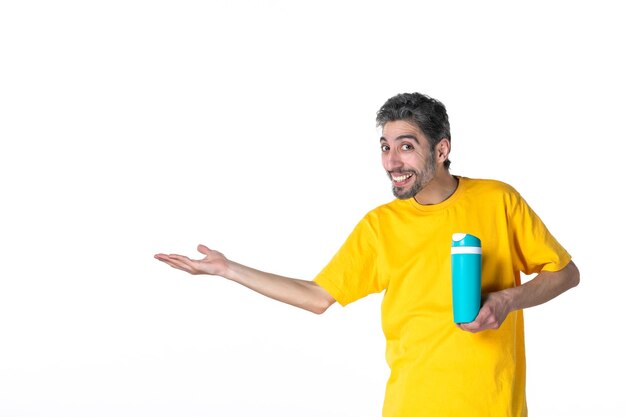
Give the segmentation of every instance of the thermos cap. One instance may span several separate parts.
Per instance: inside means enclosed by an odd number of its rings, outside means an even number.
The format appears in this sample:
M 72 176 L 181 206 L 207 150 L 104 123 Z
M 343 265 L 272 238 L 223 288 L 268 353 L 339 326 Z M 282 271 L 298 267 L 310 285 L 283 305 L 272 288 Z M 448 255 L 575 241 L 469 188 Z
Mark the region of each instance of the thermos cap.
M 473 235 L 465 233 L 454 233 L 452 236 L 452 247 L 481 247 L 481 240 L 477 237 Z

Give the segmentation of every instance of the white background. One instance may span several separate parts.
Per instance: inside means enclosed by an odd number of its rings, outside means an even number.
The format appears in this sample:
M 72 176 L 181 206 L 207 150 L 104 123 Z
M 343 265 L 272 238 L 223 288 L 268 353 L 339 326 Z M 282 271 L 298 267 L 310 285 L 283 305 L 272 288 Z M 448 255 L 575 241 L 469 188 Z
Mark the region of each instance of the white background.
M 344 309 L 336 305 L 321 317 L 275 302 L 217 277 L 192 277 L 152 259 L 155 252 L 181 253 L 196 257 L 195 246 L 201 242 L 253 267 L 299 278 L 313 279 L 366 211 L 393 198 L 380 164 L 375 112 L 385 100 L 396 93 L 419 91 L 444 101 L 452 124 L 452 172 L 459 175 L 502 179 L 516 187 L 573 256 L 583 275 L 580 286 L 549 303 L 527 311 L 528 399 L 531 416 L 624 416 L 623 376 L 626 371 L 623 356 L 624 244 L 622 151 L 624 147 L 624 23 L 616 2 L 453 2 L 127 1 L 3 1 L 0 6 L 0 417 L 190 416 L 379 416 L 387 375 L 379 313 L 380 295 L 373 295 Z

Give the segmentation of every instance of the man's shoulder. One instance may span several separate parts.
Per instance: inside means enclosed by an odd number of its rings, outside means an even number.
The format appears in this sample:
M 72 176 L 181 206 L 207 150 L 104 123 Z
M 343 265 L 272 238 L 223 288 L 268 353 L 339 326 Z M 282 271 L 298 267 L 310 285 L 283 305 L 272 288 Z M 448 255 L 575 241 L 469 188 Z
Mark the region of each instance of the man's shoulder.
M 365 215 L 363 219 L 370 222 L 378 222 L 382 218 L 390 216 L 394 217 L 401 212 L 408 210 L 410 210 L 410 203 L 408 200 L 396 199 L 381 204 L 368 211 Z
M 478 178 L 474 178 L 460 177 L 464 184 L 465 189 L 471 192 L 478 193 L 487 193 L 513 195 L 518 195 L 517 190 L 511 185 L 505 182 L 496 179 Z

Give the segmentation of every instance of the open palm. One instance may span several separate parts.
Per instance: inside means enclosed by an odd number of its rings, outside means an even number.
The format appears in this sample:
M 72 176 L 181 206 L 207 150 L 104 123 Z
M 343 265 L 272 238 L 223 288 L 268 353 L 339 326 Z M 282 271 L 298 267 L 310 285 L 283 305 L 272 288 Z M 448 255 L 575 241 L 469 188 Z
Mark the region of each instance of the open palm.
M 215 250 L 210 249 L 204 245 L 200 244 L 197 248 L 199 252 L 205 255 L 205 257 L 201 259 L 195 260 L 183 255 L 171 254 L 159 254 L 155 255 L 155 258 L 169 265 L 174 268 L 187 272 L 194 275 L 202 274 L 215 275 L 222 275 L 225 273 L 227 266 L 227 259 L 223 254 Z

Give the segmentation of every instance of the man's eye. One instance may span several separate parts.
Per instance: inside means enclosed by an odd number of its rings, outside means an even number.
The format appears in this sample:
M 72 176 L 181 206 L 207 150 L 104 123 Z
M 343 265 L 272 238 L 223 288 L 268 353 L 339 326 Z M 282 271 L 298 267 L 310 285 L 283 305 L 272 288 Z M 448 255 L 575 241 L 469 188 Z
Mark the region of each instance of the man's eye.
M 387 145 L 381 145 L 381 150 L 384 152 L 386 152 L 390 150 L 390 147 Z
M 401 147 L 401 149 L 406 151 L 414 149 L 413 148 L 413 146 L 409 144 L 403 144 Z

